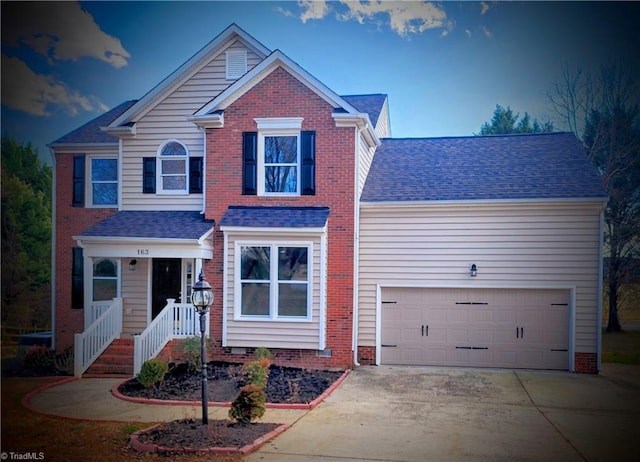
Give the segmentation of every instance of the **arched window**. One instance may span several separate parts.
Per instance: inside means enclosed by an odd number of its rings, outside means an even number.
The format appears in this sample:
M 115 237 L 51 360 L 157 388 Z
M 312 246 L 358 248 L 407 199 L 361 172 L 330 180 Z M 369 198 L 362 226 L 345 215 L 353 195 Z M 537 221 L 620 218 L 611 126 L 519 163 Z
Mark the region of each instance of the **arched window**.
M 159 178 L 159 192 L 172 194 L 181 193 L 188 193 L 188 151 L 185 145 L 176 140 L 169 140 L 162 145 L 159 150 L 158 161 L 159 162 L 158 169 L 160 173 Z
M 99 301 L 110 300 L 117 296 L 118 266 L 116 261 L 108 259 L 95 259 L 93 265 L 93 301 Z

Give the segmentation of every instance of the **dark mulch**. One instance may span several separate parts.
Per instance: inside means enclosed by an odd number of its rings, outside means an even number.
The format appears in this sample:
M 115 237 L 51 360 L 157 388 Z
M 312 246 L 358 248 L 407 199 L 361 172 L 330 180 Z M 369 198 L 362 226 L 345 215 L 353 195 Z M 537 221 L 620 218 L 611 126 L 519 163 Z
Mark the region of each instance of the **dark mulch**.
M 68 376 L 72 374 L 57 369 L 53 366 L 43 367 L 26 367 L 23 360 L 21 357 L 12 357 L 10 358 L 3 358 L 1 361 L 2 372 L 1 373 L 2 377 L 40 377 L 63 376 Z
M 270 366 L 268 385 L 265 389 L 268 403 L 309 403 L 318 397 L 342 375 L 342 371 L 330 371 L 314 370 L 277 366 Z M 171 367 L 163 382 L 154 388 L 145 388 L 134 378 L 127 381 L 119 386 L 118 391 L 126 396 L 139 398 L 186 401 L 201 401 L 201 372 L 190 371 L 186 364 L 178 364 Z M 241 371 L 243 365 L 216 361 L 208 363 L 207 370 L 207 393 L 209 402 L 230 402 L 234 400 L 240 390 L 245 384 L 245 379 Z
M 209 420 L 208 425 L 203 425 L 201 419 L 183 419 L 164 423 L 150 430 L 138 433 L 137 438 L 141 443 L 157 445 L 162 448 L 173 449 L 180 449 L 189 448 L 193 449 L 226 448 L 241 448 L 250 444 L 280 426 L 276 423 L 260 423 L 242 424 L 224 420 Z

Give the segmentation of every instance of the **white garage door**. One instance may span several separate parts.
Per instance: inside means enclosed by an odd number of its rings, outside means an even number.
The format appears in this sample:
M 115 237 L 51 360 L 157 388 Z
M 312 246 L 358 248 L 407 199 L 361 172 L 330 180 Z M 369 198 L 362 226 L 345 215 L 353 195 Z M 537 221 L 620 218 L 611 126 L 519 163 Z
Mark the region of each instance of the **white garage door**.
M 413 288 L 385 288 L 382 292 L 382 313 L 381 364 L 464 366 L 551 369 L 567 370 L 569 366 L 568 346 L 569 332 L 569 290 L 511 289 L 435 289 Z

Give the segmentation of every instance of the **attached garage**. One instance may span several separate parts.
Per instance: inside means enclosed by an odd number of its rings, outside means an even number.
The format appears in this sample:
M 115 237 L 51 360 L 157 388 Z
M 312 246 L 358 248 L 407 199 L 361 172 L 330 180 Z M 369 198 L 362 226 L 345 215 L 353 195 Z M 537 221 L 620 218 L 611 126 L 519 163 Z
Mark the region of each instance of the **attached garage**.
M 359 208 L 358 287 L 356 298 L 357 363 L 549 369 L 595 373 L 600 369 L 601 331 L 603 210 L 608 197 L 577 138 L 571 132 L 531 135 L 480 136 L 451 138 L 385 139 L 376 152 L 363 189 Z
M 569 370 L 569 340 L 570 290 L 528 289 L 452 289 L 406 288 L 382 288 L 381 313 L 381 364 L 389 364 L 524 368 Z

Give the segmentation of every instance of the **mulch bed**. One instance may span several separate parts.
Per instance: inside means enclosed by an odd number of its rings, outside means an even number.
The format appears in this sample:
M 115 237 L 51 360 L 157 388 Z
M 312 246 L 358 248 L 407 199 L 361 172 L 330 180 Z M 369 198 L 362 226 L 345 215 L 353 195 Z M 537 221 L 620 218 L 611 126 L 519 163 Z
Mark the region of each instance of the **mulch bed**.
M 307 404 L 316 399 L 338 379 L 342 376 L 343 371 L 327 371 L 275 366 L 271 365 L 270 369 L 268 383 L 265 389 L 268 403 Z M 172 365 L 161 385 L 146 389 L 134 378 L 126 381 L 118 387 L 118 392 L 127 397 L 177 401 L 201 401 L 201 376 L 199 372 L 190 371 L 186 364 Z M 232 402 L 245 384 L 245 379 L 241 371 L 243 365 L 216 361 L 208 363 L 207 370 L 207 392 L 209 402 Z

